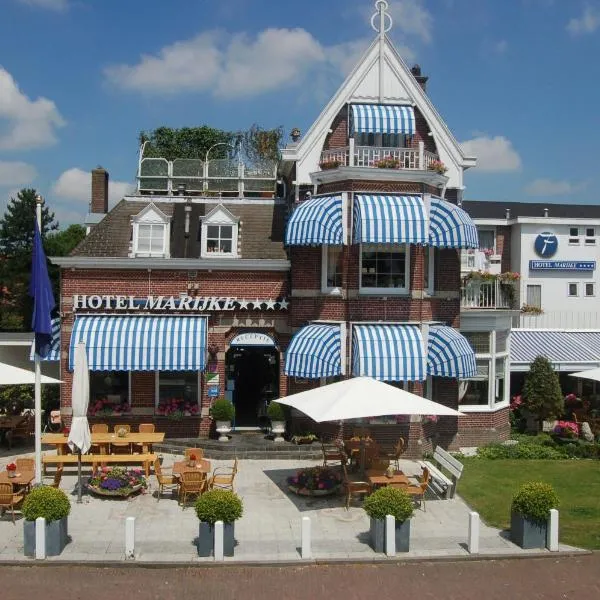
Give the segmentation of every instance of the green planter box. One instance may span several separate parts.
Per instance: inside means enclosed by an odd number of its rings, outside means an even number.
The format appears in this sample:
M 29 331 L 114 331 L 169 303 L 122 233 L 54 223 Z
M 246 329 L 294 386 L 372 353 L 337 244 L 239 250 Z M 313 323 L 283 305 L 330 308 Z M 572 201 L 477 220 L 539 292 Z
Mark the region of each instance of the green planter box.
M 510 535 L 512 541 L 524 549 L 546 548 L 547 524 L 531 520 L 516 512 L 511 512 L 511 528 Z

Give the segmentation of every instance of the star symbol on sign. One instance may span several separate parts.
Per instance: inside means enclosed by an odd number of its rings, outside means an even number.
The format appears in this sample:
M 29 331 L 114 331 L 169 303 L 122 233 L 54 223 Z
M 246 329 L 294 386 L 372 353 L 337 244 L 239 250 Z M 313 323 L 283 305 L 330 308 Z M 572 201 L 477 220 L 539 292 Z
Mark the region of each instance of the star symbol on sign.
M 287 299 L 281 299 L 283 300 L 279 301 L 280 309 L 283 310 L 287 309 L 289 304 L 289 302 L 285 300 Z
M 238 300 L 239 308 L 247 310 L 250 303 L 251 302 L 244 299 L 242 300 Z
M 261 300 L 257 299 L 251 303 L 254 305 L 254 310 L 261 310 L 262 305 L 263 303 Z
M 270 299 L 266 301 L 266 306 L 267 310 L 274 310 L 275 308 L 275 304 L 276 302 L 271 299 Z

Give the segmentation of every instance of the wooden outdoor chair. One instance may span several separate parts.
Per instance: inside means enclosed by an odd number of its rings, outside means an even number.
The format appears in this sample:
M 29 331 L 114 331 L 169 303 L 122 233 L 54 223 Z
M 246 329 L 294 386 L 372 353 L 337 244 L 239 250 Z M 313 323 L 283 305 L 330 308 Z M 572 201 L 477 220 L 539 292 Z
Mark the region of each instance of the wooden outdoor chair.
M 25 471 L 26 472 L 35 472 L 35 460 L 32 458 L 16 458 L 15 462 L 17 469 L 17 471 L 21 472 Z
M 177 489 L 179 486 L 179 482 L 177 478 L 171 474 L 167 474 L 163 473 L 161 464 L 159 459 L 157 458 L 154 464 L 154 472 L 158 483 L 157 502 L 159 501 L 165 487 L 173 488 Z
M 155 433 L 155 425 L 152 423 L 143 423 L 138 426 L 138 433 Z M 141 443 L 133 443 L 132 446 L 132 451 L 135 453 L 143 453 L 144 449 L 144 444 Z M 145 444 L 147 448 L 148 453 L 153 453 L 152 444 Z
M 422 467 L 422 475 L 418 478 L 419 484 L 417 485 L 391 484 L 391 487 L 403 490 L 410 495 L 413 500 L 419 502 L 424 512 L 426 511 L 425 502 L 425 495 L 429 485 L 431 477 L 429 469 L 426 467 Z
M 18 493 L 14 493 L 12 483 L 5 483 L 0 483 L 0 516 L 2 516 L 6 510 L 10 508 L 12 515 L 13 524 L 15 524 L 15 517 L 14 510 L 20 505 L 24 499 L 24 494 L 20 492 Z
M 210 489 L 219 488 L 234 491 L 234 480 L 238 470 L 238 459 L 235 457 L 233 467 L 217 467 L 213 470 L 213 474 L 208 483 L 208 488 Z
M 58 464 L 57 469 L 56 469 L 52 483 L 50 484 L 52 488 L 53 487 L 58 489 L 60 487 L 60 483 L 62 478 L 64 468 L 63 465 Z
M 341 463 L 345 455 L 342 443 L 337 441 L 327 443 L 322 440 L 321 443 L 323 458 L 323 466 L 327 466 L 329 462 L 330 463 Z
M 196 470 L 189 470 L 187 471 L 183 471 L 180 476 L 179 495 L 180 504 L 185 508 L 187 498 L 190 496 L 199 496 L 206 490 L 207 484 L 206 474 Z
M 379 456 L 381 458 L 385 458 L 389 460 L 389 461 L 393 461 L 396 469 L 400 470 L 399 460 L 401 456 L 405 453 L 406 449 L 406 445 L 405 441 L 403 437 L 399 437 L 399 438 L 392 452 L 385 452 Z
M 202 448 L 186 448 L 184 454 L 185 459 L 189 461 L 190 455 L 194 455 L 198 461 L 204 457 L 204 453 Z
M 111 442 L 111 454 L 131 454 L 131 442 Z M 113 430 L 116 435 L 120 429 L 125 429 L 129 434 L 131 431 L 131 426 L 128 424 L 118 424 L 114 426 Z
M 372 490 L 371 485 L 368 481 L 353 480 L 349 478 L 346 465 L 347 461 L 343 459 L 341 463 L 342 467 L 343 481 L 343 486 L 346 497 L 346 502 L 345 506 L 347 511 L 349 509 L 351 500 L 354 496 L 363 497 L 371 493 Z
M 35 433 L 35 420 L 29 415 L 25 415 L 21 421 L 11 430 L 7 431 L 6 438 L 9 450 L 10 450 L 15 439 L 20 439 L 28 442 Z
M 109 429 L 108 424 L 93 424 L 91 427 L 91 433 L 93 434 L 95 433 L 104 434 L 108 433 Z M 91 444 L 90 449 L 90 453 L 95 454 L 101 454 L 101 444 Z

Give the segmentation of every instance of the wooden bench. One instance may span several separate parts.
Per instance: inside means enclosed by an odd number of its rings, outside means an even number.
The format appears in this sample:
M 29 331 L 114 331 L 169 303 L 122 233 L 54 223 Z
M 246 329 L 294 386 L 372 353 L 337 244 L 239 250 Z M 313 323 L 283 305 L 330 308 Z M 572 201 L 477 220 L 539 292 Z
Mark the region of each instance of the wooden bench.
M 422 467 L 427 467 L 431 475 L 430 487 L 439 495 L 446 498 L 453 498 L 455 494 L 457 482 L 461 477 L 464 465 L 441 447 L 437 446 L 432 459 L 436 464 L 429 461 L 425 461 L 420 463 Z M 442 468 L 451 475 L 449 477 L 441 470 Z
M 94 468 L 101 464 L 109 463 L 113 464 L 126 463 L 134 463 L 143 464 L 146 477 L 150 475 L 150 464 L 156 460 L 157 455 L 148 453 L 146 454 L 120 455 L 98 454 L 82 454 L 81 459 L 82 463 L 87 464 L 91 463 Z M 51 454 L 42 456 L 43 465 L 52 464 L 58 465 L 61 464 L 78 464 L 78 454 Z

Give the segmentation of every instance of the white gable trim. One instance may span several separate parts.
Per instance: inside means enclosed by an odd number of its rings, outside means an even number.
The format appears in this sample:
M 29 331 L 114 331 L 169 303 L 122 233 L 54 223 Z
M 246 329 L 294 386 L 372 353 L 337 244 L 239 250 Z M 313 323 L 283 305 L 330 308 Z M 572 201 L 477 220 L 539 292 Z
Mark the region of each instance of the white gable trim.
M 167 215 L 162 211 L 151 201 L 147 206 L 134 216 L 132 218 L 132 222 L 137 223 L 142 221 L 148 223 L 170 223 L 171 217 Z M 156 216 L 156 220 L 151 218 L 152 214 Z
M 220 204 L 215 207 L 208 213 L 205 215 L 200 217 L 200 220 L 204 223 L 234 224 L 238 224 L 240 219 L 231 213 L 226 207 Z M 223 215 L 223 218 L 219 218 L 218 219 L 219 215 Z

